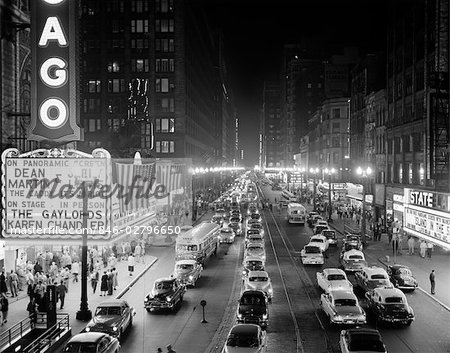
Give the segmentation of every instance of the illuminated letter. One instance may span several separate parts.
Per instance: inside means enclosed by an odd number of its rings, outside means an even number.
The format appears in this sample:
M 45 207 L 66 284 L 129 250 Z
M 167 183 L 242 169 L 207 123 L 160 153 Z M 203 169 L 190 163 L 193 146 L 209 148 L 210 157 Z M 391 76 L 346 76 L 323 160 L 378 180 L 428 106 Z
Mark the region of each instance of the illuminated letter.
M 49 58 L 41 65 L 40 76 L 43 82 L 49 86 L 54 87 L 58 87 L 62 86 L 66 83 L 67 77 L 67 70 L 63 70 L 67 66 L 65 61 L 59 58 Z M 50 70 L 55 67 L 60 68 L 54 70 L 53 78 L 50 75 Z
M 61 3 L 66 0 L 45 0 L 43 1 L 51 5 L 56 5 Z
M 42 123 L 48 127 L 53 129 L 61 127 L 67 119 L 67 108 L 64 102 L 59 99 L 55 98 L 51 98 L 44 101 L 41 106 L 39 113 Z M 58 110 L 58 114 L 57 118 L 52 118 L 48 115 L 51 108 L 55 108 Z
M 41 37 L 39 41 L 39 46 L 43 47 L 47 46 L 49 41 L 56 40 L 60 46 L 67 46 L 67 41 L 64 34 L 61 26 L 57 17 L 49 17 L 46 22 Z

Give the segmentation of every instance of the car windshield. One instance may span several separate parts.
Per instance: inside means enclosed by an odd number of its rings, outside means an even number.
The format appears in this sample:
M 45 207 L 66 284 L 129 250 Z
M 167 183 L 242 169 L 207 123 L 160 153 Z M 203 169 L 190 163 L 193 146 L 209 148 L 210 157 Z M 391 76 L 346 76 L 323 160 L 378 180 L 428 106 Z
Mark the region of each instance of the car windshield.
M 259 346 L 258 338 L 256 335 L 252 334 L 230 334 L 227 340 L 226 346 L 236 347 L 255 348 Z
M 356 306 L 356 300 L 352 299 L 344 298 L 346 299 L 336 299 L 335 302 L 335 306 Z
M 257 213 L 253 213 L 252 215 L 251 213 L 251 218 L 254 219 L 259 219 L 260 217 L 261 216 Z
M 323 231 L 323 235 L 327 237 L 328 238 L 334 238 L 335 236 L 335 232 L 333 231 Z
M 344 275 L 340 274 L 330 274 L 332 275 L 328 275 L 328 280 L 331 281 L 335 281 L 344 280 L 346 279 Z
M 316 247 L 314 247 L 310 246 L 312 247 L 307 247 L 305 248 L 305 252 L 308 254 L 316 254 L 321 252 L 320 248 Z
M 258 223 L 254 223 L 256 224 L 251 224 L 251 228 L 256 229 L 261 229 L 262 227 L 262 225 Z
M 263 248 L 260 246 L 255 246 L 251 245 L 246 249 L 249 249 L 247 250 L 251 252 L 256 251 L 263 251 Z
M 412 271 L 411 273 L 410 269 L 406 268 L 400 268 L 399 271 L 400 274 L 406 276 L 412 276 Z
M 230 222 L 233 224 L 230 224 L 230 227 L 234 227 L 238 226 L 239 218 L 236 218 L 234 217 L 230 219 Z
M 81 342 L 72 342 L 74 343 L 69 343 L 65 348 L 63 352 L 66 353 L 96 353 L 97 351 L 97 347 L 95 343 Z
M 387 305 L 388 304 L 394 304 L 403 303 L 403 299 L 400 297 L 386 297 L 385 301 Z
M 213 221 L 218 221 L 222 220 L 222 216 L 213 216 Z
M 251 268 L 254 267 L 262 267 L 262 262 L 260 261 L 248 261 L 247 263 L 247 267 Z
M 244 295 L 241 299 L 240 304 L 245 305 L 265 305 L 265 301 L 263 297 L 259 296 L 251 295 Z
M 382 280 L 387 279 L 385 275 L 381 274 L 374 274 L 376 275 L 372 275 L 371 278 L 373 280 Z
M 121 315 L 121 307 L 119 306 L 114 306 L 108 307 L 104 306 L 106 307 L 97 307 L 95 314 L 95 316 L 112 315 Z
M 251 229 L 247 231 L 248 236 L 249 235 L 256 234 L 260 234 L 260 231 L 257 229 Z
M 358 248 L 358 244 L 353 242 L 351 243 L 345 243 L 345 248 L 344 246 L 345 251 L 348 251 L 353 249 L 357 250 Z
M 348 256 L 348 259 L 351 260 L 362 260 L 363 258 L 363 256 L 359 255 L 352 255 Z
M 173 288 L 172 282 L 156 282 L 155 285 L 155 289 L 160 290 L 169 290 Z
M 177 269 L 182 270 L 192 270 L 194 266 L 192 265 L 194 264 L 178 264 L 177 267 Z
M 197 245 L 177 245 L 177 249 L 180 251 L 196 251 L 198 250 Z
M 355 340 L 351 340 L 349 347 L 350 352 L 351 351 L 359 351 L 380 352 L 385 352 L 384 346 L 381 341 L 367 337 L 362 337 Z
M 312 241 L 311 242 L 323 243 L 325 241 L 322 239 L 318 238 L 314 238 L 310 240 Z
M 251 277 L 250 276 L 249 281 L 254 282 L 267 282 L 268 280 L 268 278 L 266 277 Z
M 222 228 L 221 233 L 225 233 L 228 234 L 232 232 L 232 230 L 230 229 L 223 229 Z

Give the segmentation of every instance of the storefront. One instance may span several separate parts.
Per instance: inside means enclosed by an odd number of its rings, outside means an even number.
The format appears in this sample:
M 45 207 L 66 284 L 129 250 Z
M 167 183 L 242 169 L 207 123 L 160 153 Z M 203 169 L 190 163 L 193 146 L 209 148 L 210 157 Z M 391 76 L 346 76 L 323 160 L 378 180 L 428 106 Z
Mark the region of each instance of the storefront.
M 440 193 L 427 190 L 409 189 L 404 189 L 404 212 L 403 216 L 404 224 L 404 230 L 408 233 L 424 240 L 429 241 L 443 248 L 450 249 L 450 194 L 446 193 Z
M 387 186 L 386 189 L 386 202 L 385 200 L 386 208 L 386 216 L 388 225 L 395 221 L 399 227 L 403 227 L 403 217 L 404 207 L 403 203 L 404 195 L 404 189 L 396 187 L 391 187 Z
M 377 223 L 384 226 L 386 223 L 386 211 L 385 206 L 386 200 L 385 185 L 383 184 L 375 184 L 374 200 L 373 204 L 374 208 L 374 216 Z

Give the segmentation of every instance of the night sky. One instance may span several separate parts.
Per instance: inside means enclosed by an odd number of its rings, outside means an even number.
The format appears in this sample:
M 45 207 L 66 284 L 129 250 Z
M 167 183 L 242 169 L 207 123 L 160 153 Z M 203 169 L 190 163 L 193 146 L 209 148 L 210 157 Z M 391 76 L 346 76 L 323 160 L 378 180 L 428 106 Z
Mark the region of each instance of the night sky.
M 224 31 L 227 67 L 231 85 L 234 93 L 238 114 L 241 120 L 241 142 L 245 152 L 245 161 L 249 167 L 258 163 L 258 145 L 259 111 L 262 103 L 262 84 L 265 79 L 278 78 L 282 47 L 286 43 L 299 44 L 307 43 L 316 50 L 321 50 L 324 60 L 334 54 L 342 54 L 344 46 L 357 46 L 361 54 L 369 52 L 384 51 L 385 47 L 387 11 L 389 0 L 220 0 L 204 0 L 204 8 L 212 23 Z

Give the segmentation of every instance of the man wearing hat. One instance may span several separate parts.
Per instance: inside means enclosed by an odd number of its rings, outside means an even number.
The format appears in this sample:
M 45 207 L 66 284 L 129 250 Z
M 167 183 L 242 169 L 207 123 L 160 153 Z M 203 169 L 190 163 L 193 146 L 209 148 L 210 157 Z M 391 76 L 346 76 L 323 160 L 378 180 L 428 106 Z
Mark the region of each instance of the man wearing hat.
M 167 353 L 176 353 L 172 348 L 172 347 L 170 344 L 166 346 L 167 350 Z

